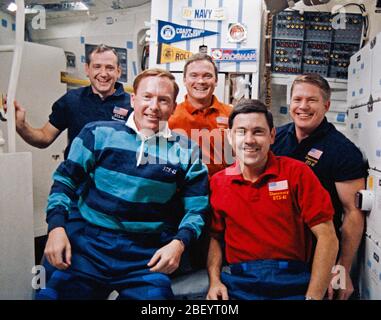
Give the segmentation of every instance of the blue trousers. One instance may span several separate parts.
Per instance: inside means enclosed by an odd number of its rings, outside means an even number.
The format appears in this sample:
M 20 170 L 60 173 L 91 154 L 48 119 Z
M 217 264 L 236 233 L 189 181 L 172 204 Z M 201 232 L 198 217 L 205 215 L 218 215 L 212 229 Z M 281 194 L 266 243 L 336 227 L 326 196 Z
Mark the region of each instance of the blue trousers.
M 307 264 L 297 261 L 275 260 L 257 260 L 253 261 L 245 262 L 230 265 L 230 273 L 224 272 L 221 273 L 221 280 L 227 286 L 230 299 L 247 300 L 304 300 L 310 278 L 310 272 Z
M 77 206 L 74 204 L 72 207 L 68 220 L 66 223 L 65 230 L 70 242 L 71 242 L 72 237 L 75 237 L 77 233 L 83 232 L 82 229 L 86 226 L 87 222 L 82 216 L 79 212 Z M 183 254 L 179 268 L 175 272 L 172 276 L 177 276 L 185 274 L 194 271 L 192 267 L 190 261 L 189 252 L 187 249 Z M 48 282 L 51 276 L 57 269 L 49 263 L 45 256 L 43 256 L 41 263 L 45 269 L 46 282 Z
M 48 281 L 45 289 L 41 289 L 36 295 L 36 300 L 47 299 L 105 299 L 113 290 L 117 290 L 119 294 L 119 299 L 172 299 L 171 281 L 167 274 L 150 272 L 147 264 L 157 249 L 169 241 L 166 234 L 134 234 L 104 229 L 87 223 L 81 229 L 71 235 L 72 255 L 71 267 L 64 271 L 55 270 Z
M 87 222 L 87 221 L 83 219 L 82 215 L 80 214 L 76 203 L 72 204 L 71 211 L 65 226 L 66 233 L 71 243 L 71 239 L 76 233 L 81 232 L 81 230 L 86 226 Z M 44 266 L 45 270 L 46 281 L 48 282 L 53 273 L 57 270 L 56 268 L 49 263 L 47 259 L 43 255 L 41 263 Z

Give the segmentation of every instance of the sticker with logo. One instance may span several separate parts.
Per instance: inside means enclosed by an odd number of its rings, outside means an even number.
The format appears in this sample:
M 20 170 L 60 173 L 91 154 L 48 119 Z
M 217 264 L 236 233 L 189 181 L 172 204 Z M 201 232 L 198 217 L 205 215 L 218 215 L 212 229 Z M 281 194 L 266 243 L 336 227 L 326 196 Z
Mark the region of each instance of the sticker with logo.
M 306 159 L 305 163 L 311 167 L 315 166 L 318 162 L 323 153 L 323 151 L 313 148 L 307 153 L 307 154 L 305 158 Z
M 288 180 L 284 180 L 280 181 L 272 182 L 268 183 L 269 195 L 274 201 L 285 200 L 289 199 L 288 198 L 289 193 L 288 186 Z
M 228 127 L 228 117 L 218 116 L 220 117 L 216 117 L 217 128 L 222 129 L 227 129 Z
M 238 23 L 231 23 L 230 25 L 229 23 L 228 34 L 228 41 L 231 42 L 238 43 L 243 41 L 247 39 L 247 28 L 244 24 Z
M 115 120 L 125 122 L 127 120 L 128 110 L 120 107 L 114 106 L 112 119 Z

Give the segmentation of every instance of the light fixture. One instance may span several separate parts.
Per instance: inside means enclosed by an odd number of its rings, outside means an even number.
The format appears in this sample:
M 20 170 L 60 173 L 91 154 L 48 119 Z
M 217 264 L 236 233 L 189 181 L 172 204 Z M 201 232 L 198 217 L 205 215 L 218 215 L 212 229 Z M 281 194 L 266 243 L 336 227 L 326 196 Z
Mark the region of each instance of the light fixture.
M 17 5 L 13 2 L 12 2 L 8 5 L 7 10 L 11 12 L 15 12 L 17 9 Z
M 329 0 L 303 0 L 303 3 L 307 6 L 321 5 L 326 4 L 331 1 Z
M 77 2 L 76 5 L 76 9 L 79 10 L 89 10 L 88 6 L 81 1 L 82 2 Z

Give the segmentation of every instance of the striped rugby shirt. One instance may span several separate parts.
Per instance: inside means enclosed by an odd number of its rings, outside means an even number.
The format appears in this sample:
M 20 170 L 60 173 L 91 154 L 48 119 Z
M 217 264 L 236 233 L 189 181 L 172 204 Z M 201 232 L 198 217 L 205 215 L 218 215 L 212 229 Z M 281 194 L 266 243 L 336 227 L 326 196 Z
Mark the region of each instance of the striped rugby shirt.
M 86 183 L 79 197 L 78 208 L 84 218 L 92 224 L 110 229 L 131 232 L 148 233 L 169 232 L 174 235 L 174 239 L 182 240 L 187 247 L 191 240 L 199 237 L 203 228 L 209 208 L 208 187 L 208 174 L 206 166 L 202 163 L 198 145 L 186 137 L 170 131 L 166 126 L 167 134 L 159 133 L 146 139 L 138 133 L 131 113 L 127 124 L 111 121 L 93 122 L 85 126 L 74 140 L 67 159 L 57 169 L 53 176 L 54 182 L 48 199 L 47 216 L 49 231 L 60 226 L 64 227 L 70 207 L 71 200 L 75 198 L 76 190 L 82 183 Z

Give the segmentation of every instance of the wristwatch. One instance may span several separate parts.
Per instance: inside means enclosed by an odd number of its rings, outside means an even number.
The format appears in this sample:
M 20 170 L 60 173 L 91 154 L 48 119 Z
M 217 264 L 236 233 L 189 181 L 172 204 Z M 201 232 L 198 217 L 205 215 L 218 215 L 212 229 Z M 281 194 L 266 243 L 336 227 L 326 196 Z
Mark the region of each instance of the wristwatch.
M 309 296 L 305 296 L 305 300 L 315 300 L 313 297 Z

